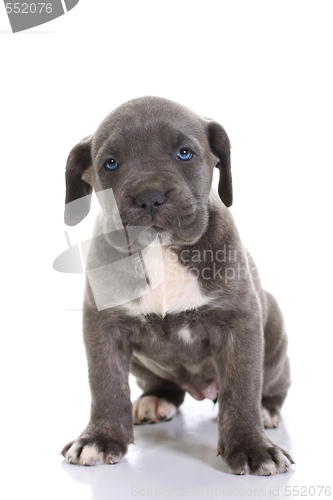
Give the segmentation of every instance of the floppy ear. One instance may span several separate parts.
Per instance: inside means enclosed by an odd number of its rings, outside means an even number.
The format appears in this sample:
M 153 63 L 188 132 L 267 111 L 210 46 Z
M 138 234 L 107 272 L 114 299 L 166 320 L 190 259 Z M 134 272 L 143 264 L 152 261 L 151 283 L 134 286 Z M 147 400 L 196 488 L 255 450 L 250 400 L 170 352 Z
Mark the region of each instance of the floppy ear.
M 232 186 L 231 166 L 230 157 L 230 141 L 223 127 L 216 122 L 212 121 L 209 121 L 208 126 L 208 137 L 212 153 L 219 158 L 220 162 L 216 165 L 220 172 L 218 191 L 220 197 L 223 203 L 229 208 L 232 204 L 233 199 Z
M 92 186 L 85 181 L 82 177 L 92 164 L 91 153 L 91 142 L 92 136 L 88 136 L 78 143 L 71 151 L 68 158 L 66 168 L 66 184 L 65 217 L 65 223 L 70 226 L 73 226 L 79 223 L 88 213 L 90 209 Z

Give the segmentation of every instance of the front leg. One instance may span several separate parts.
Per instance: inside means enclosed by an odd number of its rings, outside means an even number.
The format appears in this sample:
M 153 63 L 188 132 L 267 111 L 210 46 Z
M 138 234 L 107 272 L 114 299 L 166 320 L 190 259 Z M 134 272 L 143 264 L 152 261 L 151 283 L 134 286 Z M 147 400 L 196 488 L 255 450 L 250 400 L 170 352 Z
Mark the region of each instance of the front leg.
M 127 335 L 120 331 L 119 327 L 111 326 L 107 313 L 102 311 L 98 312 L 90 310 L 85 311 L 83 321 L 84 338 L 88 363 L 91 394 L 91 413 L 90 420 L 86 428 L 77 439 L 67 444 L 61 452 L 69 463 L 85 465 L 111 464 L 118 462 L 127 452 L 128 444 L 134 441 L 133 432 L 132 405 L 130 398 L 130 391 L 128 378 L 132 349 Z
M 252 309 L 251 314 L 242 313 L 242 318 L 237 320 L 232 327 L 226 329 L 225 334 L 217 343 L 214 356 L 216 366 L 218 374 L 220 391 L 218 399 L 219 403 L 218 428 L 219 435 L 218 444 L 218 453 L 235 474 L 252 473 L 258 475 L 269 475 L 275 473 L 286 472 L 293 461 L 289 454 L 269 440 L 264 431 L 261 413 L 261 399 L 263 368 L 263 334 L 259 312 Z

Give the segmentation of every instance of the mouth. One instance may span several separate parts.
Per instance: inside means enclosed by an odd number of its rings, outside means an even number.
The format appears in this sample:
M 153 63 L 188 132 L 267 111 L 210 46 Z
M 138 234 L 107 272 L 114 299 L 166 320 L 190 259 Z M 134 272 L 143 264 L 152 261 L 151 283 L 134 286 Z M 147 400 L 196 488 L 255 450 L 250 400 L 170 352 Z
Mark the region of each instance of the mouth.
M 152 223 L 151 228 L 158 232 L 165 232 L 166 230 L 166 229 L 155 224 L 153 224 Z

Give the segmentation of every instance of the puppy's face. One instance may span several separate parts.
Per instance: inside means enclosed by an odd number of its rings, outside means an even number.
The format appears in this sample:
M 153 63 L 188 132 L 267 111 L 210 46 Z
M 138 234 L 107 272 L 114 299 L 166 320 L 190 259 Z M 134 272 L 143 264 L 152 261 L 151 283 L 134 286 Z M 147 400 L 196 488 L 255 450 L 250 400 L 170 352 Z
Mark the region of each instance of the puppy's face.
M 115 211 L 109 208 L 106 190 L 112 190 L 123 225 L 151 227 L 167 240 L 175 244 L 192 244 L 199 240 L 206 229 L 208 222 L 208 200 L 211 187 L 213 171 L 215 166 L 230 172 L 229 149 L 229 141 L 222 127 L 214 122 L 202 118 L 186 108 L 167 100 L 158 98 L 141 98 L 126 103 L 115 110 L 103 121 L 93 136 L 80 145 L 75 146 L 78 150 L 68 159 L 67 174 L 77 168 L 78 156 L 81 155 L 81 162 L 86 151 L 85 166 L 80 169 L 80 176 L 87 190 L 94 188 L 102 206 L 105 231 L 112 240 L 111 228 L 115 227 Z M 228 181 L 228 172 L 221 172 L 224 177 L 224 192 L 229 191 L 229 199 L 222 200 L 227 204 L 231 204 L 231 177 Z M 77 193 L 72 200 L 67 198 L 66 203 L 78 198 Z

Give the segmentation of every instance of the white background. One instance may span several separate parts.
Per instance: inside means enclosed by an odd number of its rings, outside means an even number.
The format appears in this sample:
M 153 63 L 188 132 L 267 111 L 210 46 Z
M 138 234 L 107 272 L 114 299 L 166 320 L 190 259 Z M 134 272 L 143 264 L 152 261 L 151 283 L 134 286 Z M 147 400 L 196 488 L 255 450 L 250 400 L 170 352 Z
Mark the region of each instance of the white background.
M 45 25 L 13 36 L 4 8 L 0 4 L 1 92 L 1 273 L 2 305 L 1 366 L 2 400 L 1 455 L 4 478 L 0 485 L 8 498 L 106 498 L 133 498 L 133 485 L 141 486 L 138 470 L 143 473 L 144 496 L 153 482 L 144 466 L 155 460 L 154 487 L 168 484 L 180 488 L 232 485 L 234 497 L 240 486 L 264 488 L 268 499 L 275 484 L 282 499 L 285 486 L 331 486 L 332 354 L 332 129 L 333 104 L 332 47 L 333 3 L 324 1 L 145 1 L 82 0 L 71 12 Z M 83 430 L 89 415 L 89 393 L 79 310 L 82 297 L 82 276 L 55 273 L 51 263 L 67 246 L 63 230 L 67 230 L 73 244 L 90 237 L 93 213 L 77 228 L 65 228 L 63 221 L 65 163 L 70 149 L 83 137 L 93 132 L 107 113 L 126 100 L 143 95 L 156 95 L 170 98 L 222 123 L 231 139 L 234 192 L 233 213 L 243 240 L 257 262 L 263 283 L 277 298 L 283 311 L 289 335 L 293 385 L 283 410 L 284 420 L 282 430 L 271 431 L 270 438 L 288 444 L 297 464 L 290 473 L 274 478 L 239 478 L 201 462 L 200 450 L 194 458 L 182 455 L 182 447 L 172 454 L 167 441 L 158 441 L 170 428 L 177 437 L 177 421 L 136 431 L 143 444 L 115 467 L 85 468 L 63 464 L 59 449 Z M 208 427 L 214 436 L 211 406 L 187 398 L 183 414 L 188 427 L 208 423 L 190 438 L 199 445 Z M 154 455 L 149 447 L 148 431 L 152 432 Z M 214 439 L 209 453 L 215 461 Z

